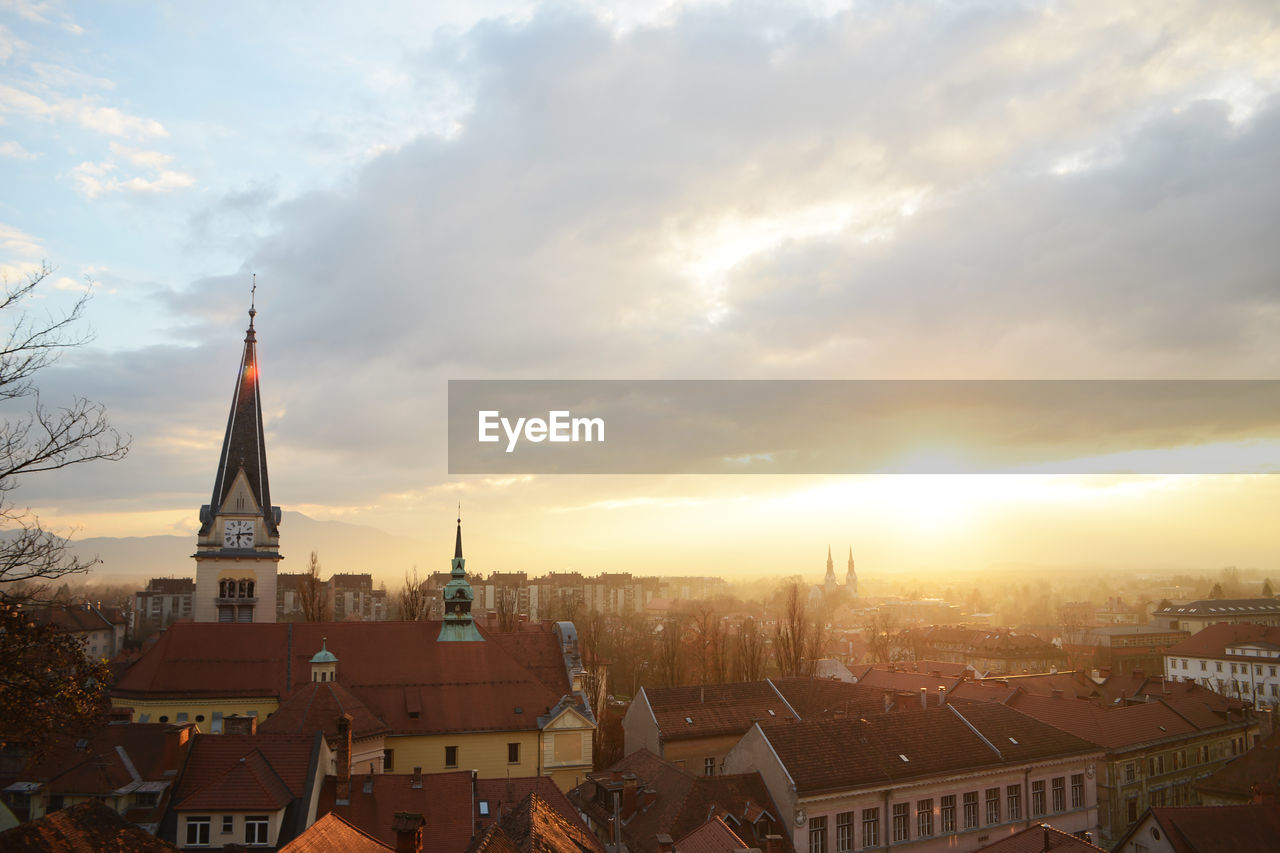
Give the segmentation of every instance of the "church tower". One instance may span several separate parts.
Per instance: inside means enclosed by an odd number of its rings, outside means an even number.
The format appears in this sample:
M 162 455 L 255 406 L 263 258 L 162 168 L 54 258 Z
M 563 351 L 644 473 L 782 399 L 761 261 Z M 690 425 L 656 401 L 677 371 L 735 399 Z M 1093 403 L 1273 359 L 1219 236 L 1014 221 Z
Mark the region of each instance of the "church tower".
M 465 563 L 462 550 L 461 521 L 459 516 L 455 547 L 455 554 L 451 562 L 451 578 L 443 589 L 444 611 L 443 623 L 437 641 L 484 641 L 483 637 L 475 626 L 472 614 L 474 595 L 472 588 L 466 578 Z
M 858 582 L 852 550 L 850 545 L 846 578 L 846 587 L 855 600 L 858 596 Z
M 826 564 L 826 573 L 823 585 L 825 593 L 829 594 L 834 593 L 837 588 L 837 580 L 834 571 L 834 565 L 830 546 L 829 546 Z
M 193 618 L 198 622 L 276 622 L 277 571 L 281 509 L 270 504 L 267 463 L 265 451 L 254 324 L 256 310 L 250 306 L 250 319 L 210 503 L 201 508 L 196 554 L 196 587 Z

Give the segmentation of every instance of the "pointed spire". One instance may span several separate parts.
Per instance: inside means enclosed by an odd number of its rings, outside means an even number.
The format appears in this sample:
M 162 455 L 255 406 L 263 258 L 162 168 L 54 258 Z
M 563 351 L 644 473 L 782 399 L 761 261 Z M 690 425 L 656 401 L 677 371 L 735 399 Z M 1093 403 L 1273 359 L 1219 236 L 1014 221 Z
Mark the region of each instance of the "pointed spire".
M 275 515 L 271 505 L 259 385 L 259 372 L 256 351 L 256 336 L 253 323 L 256 312 L 251 291 L 250 321 L 246 336 L 211 499 L 209 522 L 220 511 L 237 476 L 242 469 L 245 474 L 269 536 L 277 535 Z
M 460 515 L 457 519 L 457 527 L 454 558 L 459 559 L 463 557 L 462 544 L 461 519 Z

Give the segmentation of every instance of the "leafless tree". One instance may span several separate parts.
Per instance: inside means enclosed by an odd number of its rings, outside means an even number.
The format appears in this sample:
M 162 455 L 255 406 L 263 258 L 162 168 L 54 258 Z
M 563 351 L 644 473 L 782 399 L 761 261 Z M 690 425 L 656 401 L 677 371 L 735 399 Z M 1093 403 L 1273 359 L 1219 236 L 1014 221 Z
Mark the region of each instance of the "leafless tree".
M 758 622 L 751 617 L 741 623 L 735 636 L 733 663 L 733 678 L 739 681 L 756 681 L 764 678 L 767 662 L 767 649 L 764 635 Z
M 679 686 L 684 683 L 686 671 L 686 648 L 685 643 L 688 621 L 688 617 L 683 613 L 671 615 L 661 627 L 658 637 L 656 653 L 657 675 L 659 683 L 664 686 Z
M 498 621 L 499 630 L 505 632 L 513 631 L 518 623 L 518 617 L 519 593 L 517 587 L 505 585 L 497 585 L 494 590 L 495 596 L 495 611 Z
M 410 572 L 406 572 L 404 585 L 400 591 L 398 597 L 400 612 L 400 619 L 404 621 L 422 621 L 427 620 L 430 606 L 415 564 Z
M 806 597 L 800 584 L 793 582 L 784 590 L 774 640 L 775 656 L 780 673 L 784 677 L 812 674 L 818 660 L 825 650 L 826 631 L 808 612 Z
M 310 552 L 307 571 L 300 584 L 300 602 L 304 622 L 321 622 L 330 620 L 328 597 L 326 586 L 320 576 L 321 567 L 317 551 Z
M 12 494 L 28 476 L 100 460 L 120 460 L 127 454 L 130 439 L 112 428 L 101 405 L 77 396 L 63 406 L 49 406 L 42 398 L 35 379 L 39 371 L 53 363 L 64 350 L 84 345 L 89 338 L 77 329 L 89 297 L 87 291 L 62 315 L 30 310 L 28 303 L 52 272 L 46 264 L 16 287 L 5 279 L 0 302 L 0 403 L 5 406 L 0 421 L 0 746 L 18 740 L 38 752 L 53 737 L 97 721 L 108 703 L 106 665 L 88 661 L 78 640 L 32 619 L 26 605 L 47 598 L 52 581 L 88 571 L 97 561 L 73 555 L 65 538 L 43 528 L 36 516 L 13 501 Z
M 729 674 L 727 633 L 726 628 L 714 605 L 709 602 L 704 602 L 693 611 L 693 639 L 699 666 L 698 678 L 701 683 L 721 683 L 727 680 Z
M 879 610 L 872 615 L 864 628 L 864 636 L 868 645 L 868 654 L 873 661 L 888 662 L 896 658 L 895 651 L 900 639 L 901 630 L 896 617 L 890 610 Z
M 42 528 L 37 516 L 13 503 L 11 493 L 31 474 L 54 471 L 85 462 L 122 459 L 128 452 L 130 439 L 110 426 L 103 405 L 78 396 L 62 406 L 49 406 L 42 398 L 34 379 L 37 373 L 54 362 L 63 351 L 84 345 L 90 338 L 77 330 L 89 297 L 87 291 L 64 313 L 56 315 L 29 310 L 28 301 L 38 297 L 37 292 L 52 270 L 44 265 L 19 286 L 5 280 L 0 300 L 0 315 L 6 328 L 0 343 L 0 401 L 8 404 L 0 426 L 0 529 L 5 535 L 0 540 L 0 598 L 14 599 L 14 590 L 21 588 L 28 599 L 44 593 L 47 582 L 72 574 L 84 573 L 98 561 L 73 555 L 66 539 Z M 11 413 L 15 404 L 23 411 Z

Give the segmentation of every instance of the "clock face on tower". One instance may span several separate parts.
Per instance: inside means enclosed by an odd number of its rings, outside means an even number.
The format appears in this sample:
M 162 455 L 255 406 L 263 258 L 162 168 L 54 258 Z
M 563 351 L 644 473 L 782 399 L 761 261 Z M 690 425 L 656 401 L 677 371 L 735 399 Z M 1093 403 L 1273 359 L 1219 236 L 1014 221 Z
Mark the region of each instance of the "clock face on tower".
M 228 548 L 251 548 L 254 543 L 254 522 L 250 520 L 241 519 L 226 521 L 224 527 L 224 546 Z

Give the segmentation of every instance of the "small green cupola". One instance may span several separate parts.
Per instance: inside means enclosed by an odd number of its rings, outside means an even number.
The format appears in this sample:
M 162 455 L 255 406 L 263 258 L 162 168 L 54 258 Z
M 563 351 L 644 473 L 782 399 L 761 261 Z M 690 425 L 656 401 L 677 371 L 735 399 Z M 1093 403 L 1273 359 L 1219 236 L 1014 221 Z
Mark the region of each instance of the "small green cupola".
M 459 516 L 455 546 L 455 554 L 451 561 L 451 578 L 443 589 L 444 607 L 444 617 L 438 641 L 483 641 L 483 637 L 475 627 L 471 611 L 474 598 L 474 593 L 466 577 L 461 535 L 461 521 Z
M 311 682 L 331 682 L 335 680 L 338 658 L 327 649 L 327 637 L 322 637 L 322 648 L 310 659 L 311 669 Z

